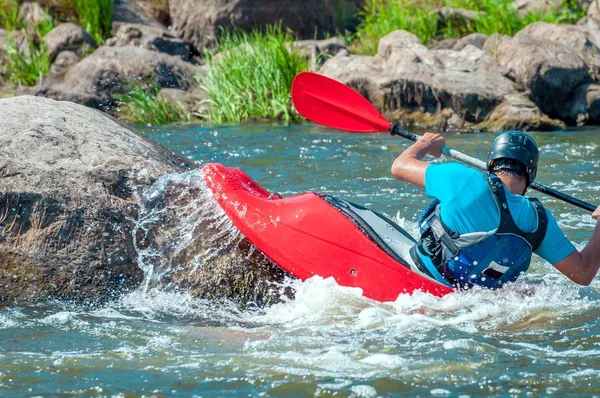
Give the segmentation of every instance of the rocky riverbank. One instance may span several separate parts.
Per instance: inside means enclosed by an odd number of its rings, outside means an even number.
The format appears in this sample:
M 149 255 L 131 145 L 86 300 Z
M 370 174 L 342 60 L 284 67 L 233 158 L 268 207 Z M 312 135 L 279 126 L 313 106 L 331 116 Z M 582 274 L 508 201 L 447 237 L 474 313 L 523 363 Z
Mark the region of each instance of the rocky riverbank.
M 7 57 L 11 46 L 26 54 L 34 50 L 26 41 L 43 44 L 48 51 L 50 64 L 46 74 L 32 87 L 8 83 L 5 70 L 1 92 L 3 96 L 28 94 L 75 102 L 99 109 L 118 117 L 122 98 L 132 82 L 153 81 L 165 90 L 157 96 L 162 101 L 183 103 L 191 115 L 201 116 L 207 94 L 198 82 L 209 72 L 203 55 L 221 33 L 234 26 L 246 30 L 281 23 L 283 28 L 294 31 L 298 38 L 310 39 L 296 42 L 293 47 L 311 59 L 310 68 L 354 87 L 372 101 L 391 120 L 440 130 L 497 131 L 513 128 L 528 130 L 548 130 L 600 123 L 600 92 L 598 78 L 600 67 L 600 16 L 597 0 L 588 6 L 588 16 L 573 25 L 539 22 L 530 24 L 513 36 L 473 34 L 464 37 L 424 43 L 408 31 L 394 31 L 380 39 L 377 54 L 372 56 L 355 55 L 341 39 L 313 40 L 315 34 L 330 35 L 345 29 L 356 30 L 357 13 L 365 4 L 360 0 L 299 2 L 288 0 L 276 3 L 241 0 L 230 1 L 152 0 L 119 0 L 114 2 L 111 36 L 99 43 L 70 16 L 54 2 L 43 1 L 22 3 L 18 12 L 23 28 L 8 32 L 0 29 L 0 57 Z M 438 10 L 440 22 L 459 26 L 468 24 L 477 14 L 445 8 Z M 40 39 L 33 28 L 45 21 L 53 21 L 57 25 Z M 551 6 L 531 1 L 521 1 L 514 5 L 522 11 Z

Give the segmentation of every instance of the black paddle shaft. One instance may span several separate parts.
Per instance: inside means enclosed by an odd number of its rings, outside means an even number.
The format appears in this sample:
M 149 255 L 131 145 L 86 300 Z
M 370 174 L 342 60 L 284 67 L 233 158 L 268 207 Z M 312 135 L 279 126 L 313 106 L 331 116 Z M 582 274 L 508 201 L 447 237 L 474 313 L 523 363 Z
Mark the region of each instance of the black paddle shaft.
M 591 204 L 568 195 L 533 181 L 531 188 L 538 191 L 586 210 L 593 212 L 595 211 L 597 207 Z M 481 160 L 469 157 L 469 156 L 448 147 L 444 147 L 443 153 L 455 159 L 460 160 L 469 165 L 484 171 L 486 170 L 486 164 Z M 418 141 L 421 137 L 401 127 L 396 122 L 389 127 L 390 135 L 398 135 L 413 141 Z

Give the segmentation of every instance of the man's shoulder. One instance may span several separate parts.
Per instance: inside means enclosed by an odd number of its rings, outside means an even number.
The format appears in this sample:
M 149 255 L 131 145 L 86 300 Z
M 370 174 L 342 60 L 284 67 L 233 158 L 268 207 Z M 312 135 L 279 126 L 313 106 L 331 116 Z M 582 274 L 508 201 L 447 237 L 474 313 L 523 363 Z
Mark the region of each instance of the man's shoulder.
M 448 163 L 432 164 L 428 167 L 427 171 L 429 174 L 438 178 L 469 178 L 473 176 L 479 176 L 483 177 L 482 173 L 472 168 L 459 163 L 453 162 L 446 162 Z

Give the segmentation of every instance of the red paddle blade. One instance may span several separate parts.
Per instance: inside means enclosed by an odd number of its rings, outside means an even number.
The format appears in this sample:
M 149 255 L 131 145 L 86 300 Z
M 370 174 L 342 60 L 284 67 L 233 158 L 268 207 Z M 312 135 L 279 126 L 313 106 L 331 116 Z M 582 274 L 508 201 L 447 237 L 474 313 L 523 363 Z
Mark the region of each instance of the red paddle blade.
M 301 115 L 314 122 L 331 128 L 353 132 L 376 132 L 389 131 L 390 124 L 367 99 L 351 88 L 337 81 L 322 75 L 310 72 L 301 72 L 294 79 L 291 92 L 294 105 Z

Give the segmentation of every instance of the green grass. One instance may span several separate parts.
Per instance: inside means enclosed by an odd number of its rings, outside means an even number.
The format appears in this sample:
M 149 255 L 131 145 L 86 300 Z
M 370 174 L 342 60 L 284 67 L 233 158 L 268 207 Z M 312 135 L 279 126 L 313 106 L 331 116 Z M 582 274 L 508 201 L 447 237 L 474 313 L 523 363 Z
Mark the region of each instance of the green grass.
M 182 103 L 175 101 L 166 101 L 159 98 L 158 94 L 161 88 L 159 84 L 153 81 L 145 83 L 134 82 L 129 84 L 124 95 L 114 95 L 121 103 L 120 114 L 120 118 L 128 122 L 138 124 L 148 124 L 157 125 L 188 121 L 191 121 L 191 116 Z
M 35 85 L 41 77 L 48 73 L 50 66 L 50 62 L 49 53 L 43 41 L 37 47 L 32 37 L 27 37 L 28 45 L 26 49 L 19 49 L 12 35 L 10 33 L 7 37 L 6 58 L 4 62 L 4 70 L 6 80 L 13 83 L 29 86 Z
M 293 109 L 290 96 L 291 84 L 296 74 L 309 69 L 309 61 L 295 50 L 288 50 L 294 38 L 283 32 L 280 26 L 266 28 L 266 32 L 262 33 L 255 31 L 251 33 L 236 32 L 232 33 L 223 33 L 218 43 L 218 53 L 207 54 L 207 61 L 210 67 L 208 75 L 199 78 L 199 82 L 207 92 L 207 101 L 209 105 L 205 117 L 213 123 L 236 123 L 252 119 L 268 119 L 289 122 L 300 117 Z
M 352 42 L 352 50 L 361 54 L 376 54 L 379 39 L 394 30 L 406 30 L 412 32 L 425 44 L 433 39 L 441 39 L 451 37 L 459 37 L 476 32 L 485 34 L 500 33 L 512 36 L 527 25 L 537 21 L 543 21 L 553 23 L 575 23 L 585 15 L 586 10 L 582 8 L 576 0 L 565 0 L 562 9 L 544 13 L 531 13 L 523 17 L 519 16 L 518 11 L 512 6 L 513 0 L 369 0 L 361 12 L 362 20 Z M 439 27 L 437 16 L 430 11 L 443 6 L 473 10 L 478 12 L 479 16 L 473 23 L 460 27 Z
M 82 27 L 99 43 L 103 43 L 105 39 L 109 37 L 111 32 L 112 26 L 113 0 L 75 0 L 75 9 Z
M 0 27 L 9 31 L 15 30 L 23 27 L 23 22 L 18 18 L 19 6 L 19 0 L 0 0 Z

